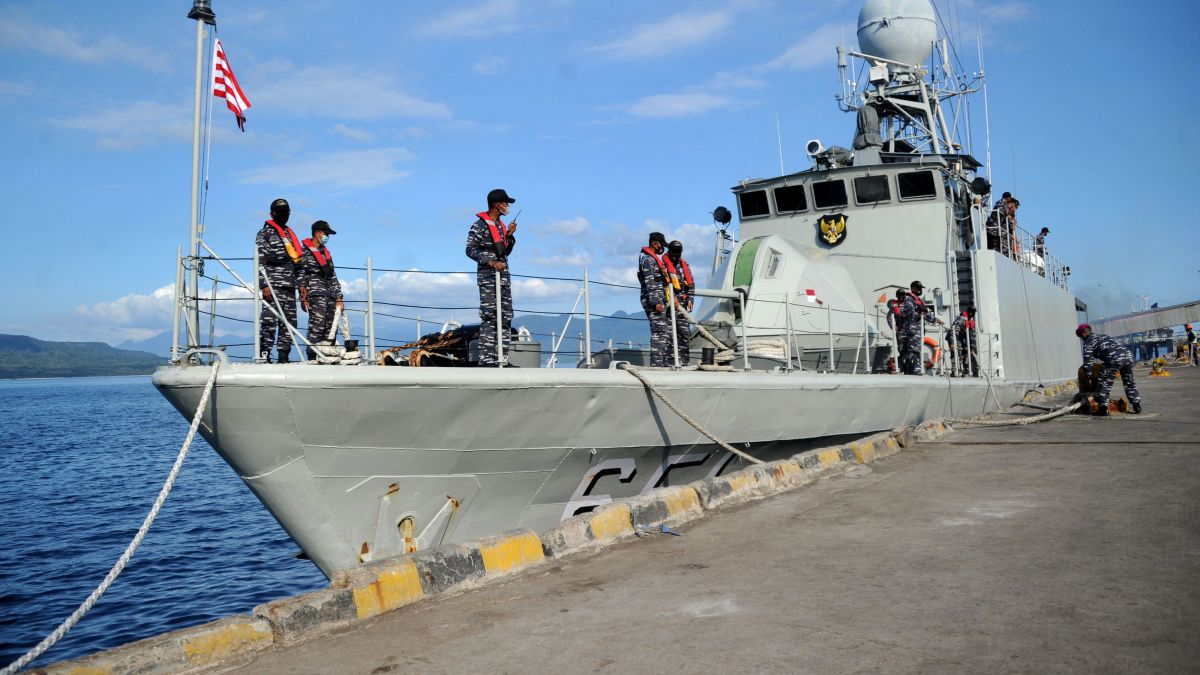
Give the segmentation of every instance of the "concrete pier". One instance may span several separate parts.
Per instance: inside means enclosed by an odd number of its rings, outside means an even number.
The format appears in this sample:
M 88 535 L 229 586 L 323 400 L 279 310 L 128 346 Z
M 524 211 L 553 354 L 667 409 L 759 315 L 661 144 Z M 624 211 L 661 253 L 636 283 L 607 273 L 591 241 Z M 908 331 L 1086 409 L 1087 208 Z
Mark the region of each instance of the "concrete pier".
M 1101 419 L 1072 415 L 1029 427 L 965 428 L 873 464 L 858 467 L 788 493 L 711 515 L 679 529 L 681 536 L 656 532 L 599 551 L 550 561 L 515 577 L 460 595 L 414 605 L 295 646 L 268 650 L 235 671 L 249 673 L 521 672 L 1020 672 L 1195 672 L 1200 651 L 1200 368 L 1176 368 L 1169 379 L 1138 373 L 1147 412 Z

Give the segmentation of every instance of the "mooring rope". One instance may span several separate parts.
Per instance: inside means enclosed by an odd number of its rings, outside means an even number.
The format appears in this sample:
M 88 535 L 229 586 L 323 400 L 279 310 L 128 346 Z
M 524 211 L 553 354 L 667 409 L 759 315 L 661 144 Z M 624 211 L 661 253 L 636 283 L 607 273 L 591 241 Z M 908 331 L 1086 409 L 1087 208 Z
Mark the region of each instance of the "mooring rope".
M 755 464 L 763 464 L 764 462 L 734 447 L 718 438 L 685 413 L 674 403 L 657 387 L 653 384 L 636 368 L 626 363 L 618 364 L 618 367 L 630 373 L 683 420 L 699 432 L 723 448 Z
M 187 435 L 169 475 L 161 489 L 153 506 L 135 536 L 101 583 L 79 607 L 49 635 L 36 646 L 17 660 L 0 671 L 0 675 L 11 675 L 35 660 L 58 642 L 95 604 L 121 573 L 148 532 L 174 484 L 196 433 L 203 413 L 207 406 L 215 381 L 220 361 L 216 360 L 213 364 L 202 396 Z
M 1015 420 L 989 420 L 973 418 L 969 419 L 945 418 L 942 420 L 947 423 L 986 426 L 1022 426 L 1045 421 L 1068 414 L 1078 409 L 1084 404 L 1082 400 L 1044 414 L 1031 417 L 1026 417 Z

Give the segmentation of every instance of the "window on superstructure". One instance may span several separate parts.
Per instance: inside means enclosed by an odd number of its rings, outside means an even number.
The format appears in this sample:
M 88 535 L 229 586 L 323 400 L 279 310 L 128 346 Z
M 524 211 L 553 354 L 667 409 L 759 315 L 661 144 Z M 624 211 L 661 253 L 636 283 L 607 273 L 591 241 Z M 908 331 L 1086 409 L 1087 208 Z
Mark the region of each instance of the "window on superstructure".
M 890 190 L 887 175 L 882 175 L 858 177 L 854 179 L 854 186 L 857 205 L 870 204 L 890 201 Z
M 917 171 L 897 174 L 897 180 L 899 195 L 902 200 L 931 198 L 936 196 L 936 185 L 932 171 Z
M 783 262 L 783 254 L 773 249 L 768 250 L 769 255 L 763 275 L 764 278 L 777 278 L 781 269 Z
M 812 184 L 814 203 L 816 208 L 821 209 L 837 208 L 846 206 L 848 202 L 845 184 L 843 180 L 832 180 Z
M 765 189 L 756 191 L 740 193 L 738 197 L 740 214 L 741 218 L 752 218 L 770 215 L 770 209 Z
M 807 211 L 808 207 L 806 195 L 803 184 L 799 185 L 785 186 L 774 189 L 774 195 L 777 213 L 784 214 Z

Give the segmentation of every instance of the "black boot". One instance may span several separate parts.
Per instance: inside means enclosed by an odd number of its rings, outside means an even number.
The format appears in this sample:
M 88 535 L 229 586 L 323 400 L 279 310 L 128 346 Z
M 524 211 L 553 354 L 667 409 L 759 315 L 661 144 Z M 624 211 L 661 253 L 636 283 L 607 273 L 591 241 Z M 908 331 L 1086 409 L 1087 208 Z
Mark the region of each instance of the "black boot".
M 279 352 L 278 357 L 277 363 L 281 364 L 285 364 L 290 362 L 290 350 L 286 352 Z
M 1140 414 L 1142 411 L 1142 407 L 1140 401 L 1131 403 L 1131 410 L 1133 414 Z
M 270 351 L 264 351 L 260 353 L 259 358 L 260 361 L 268 364 L 272 362 L 270 356 Z

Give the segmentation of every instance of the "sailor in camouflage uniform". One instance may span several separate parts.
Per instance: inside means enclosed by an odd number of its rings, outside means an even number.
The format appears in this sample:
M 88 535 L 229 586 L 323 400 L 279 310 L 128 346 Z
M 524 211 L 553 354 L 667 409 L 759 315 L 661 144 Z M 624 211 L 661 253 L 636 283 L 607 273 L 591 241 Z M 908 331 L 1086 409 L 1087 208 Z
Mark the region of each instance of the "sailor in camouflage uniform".
M 510 271 L 506 262 L 515 245 L 516 220 L 506 227 L 500 218 L 509 212 L 509 205 L 516 202 L 502 189 L 494 189 L 487 194 L 488 211 L 479 213 L 468 233 L 466 244 L 466 255 L 477 263 L 477 281 L 480 294 L 480 330 L 478 338 L 478 362 L 479 366 L 500 367 L 504 364 L 497 361 L 497 340 L 496 271 L 500 273 L 501 310 L 499 314 L 505 360 L 508 352 L 513 314 Z
M 270 351 L 273 344 L 277 345 L 278 363 L 288 363 L 293 340 L 291 333 L 280 321 L 275 308 L 276 300 L 281 307 L 286 320 L 294 329 L 297 325 L 296 296 L 296 267 L 301 258 L 302 244 L 287 223 L 290 216 L 290 206 L 284 198 L 273 200 L 270 207 L 270 218 L 257 233 L 256 242 L 259 264 L 270 283 L 269 287 L 262 274 L 258 274 L 258 282 L 264 301 L 259 334 L 259 359 L 270 363 Z
M 665 265 L 662 260 L 666 243 L 665 236 L 658 232 L 652 232 L 649 236 L 649 245 L 641 249 L 637 274 L 640 285 L 640 301 L 649 320 L 651 330 L 650 347 L 650 366 L 655 367 L 664 367 L 673 364 L 671 349 L 671 332 L 670 317 L 666 306 L 668 295 L 667 286 L 669 279 Z
M 666 257 L 664 261 L 668 266 L 668 272 L 672 273 L 678 284 L 678 290 L 676 294 L 678 299 L 678 306 L 691 313 L 694 303 L 695 282 L 687 262 L 682 256 L 683 246 L 680 241 L 674 240 L 668 245 Z M 690 323 L 677 308 L 676 313 L 676 342 L 678 346 L 679 363 L 682 367 L 690 364 L 690 349 L 689 342 L 691 335 L 691 327 Z
M 1096 414 L 1100 416 L 1108 416 L 1108 403 L 1110 390 L 1115 380 L 1116 374 L 1120 374 L 1124 390 L 1134 414 L 1140 413 L 1142 409 L 1140 395 L 1133 377 L 1133 357 L 1129 351 L 1109 336 L 1092 332 L 1090 325 L 1081 323 L 1077 328 L 1076 334 L 1083 342 L 1082 347 L 1083 365 L 1085 373 L 1090 373 L 1094 362 L 1103 363 L 1103 369 L 1097 381 L 1096 403 L 1100 406 Z
M 329 342 L 333 319 L 337 308 L 344 308 L 342 292 L 328 245 L 329 238 L 336 233 L 326 221 L 318 220 L 312 224 L 312 237 L 303 241 L 303 253 L 297 272 L 301 303 L 308 316 L 307 339 L 310 345 Z M 314 360 L 318 356 L 310 346 L 307 352 L 309 360 Z
M 898 317 L 896 330 L 898 346 L 900 372 L 909 375 L 921 375 L 922 321 L 931 325 L 938 325 L 943 323 L 933 315 L 932 310 L 920 297 L 923 291 L 923 284 L 918 280 L 911 283 L 909 292 L 905 299 Z
M 961 363 L 962 375 L 978 376 L 977 346 L 978 342 L 975 319 L 976 311 L 974 306 L 970 304 L 952 323 L 948 342 L 954 362 L 951 369 L 958 371 Z

